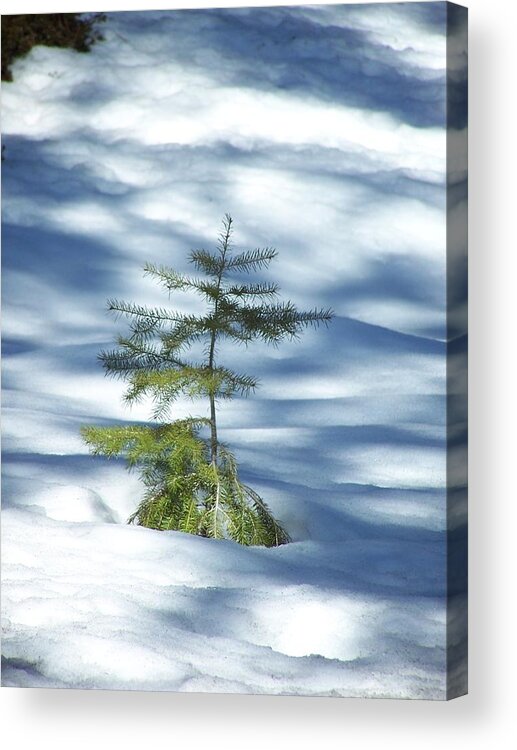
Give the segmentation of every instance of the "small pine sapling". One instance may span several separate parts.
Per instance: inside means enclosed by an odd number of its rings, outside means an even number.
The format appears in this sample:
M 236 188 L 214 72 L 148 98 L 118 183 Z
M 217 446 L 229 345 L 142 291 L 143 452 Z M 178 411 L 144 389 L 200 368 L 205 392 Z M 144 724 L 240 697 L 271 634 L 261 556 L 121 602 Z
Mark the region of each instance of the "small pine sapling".
M 195 250 L 190 253 L 190 261 L 200 276 L 187 276 L 167 267 L 146 263 L 144 273 L 159 282 L 168 293 L 191 292 L 201 295 L 206 304 L 204 315 L 187 314 L 162 307 L 154 308 L 117 300 L 108 300 L 108 307 L 115 315 L 129 319 L 129 333 L 117 338 L 118 348 L 98 354 L 107 375 L 124 379 L 129 384 L 123 400 L 130 405 L 150 396 L 153 403 L 153 424 L 105 427 L 91 426 L 82 428 L 82 436 L 93 454 L 126 457 L 128 469 L 137 468 L 146 490 L 143 498 L 129 521 L 158 530 L 177 530 L 212 538 L 228 538 L 244 545 L 276 546 L 289 542 L 289 536 L 272 514 L 263 499 L 250 487 L 240 481 L 236 461 L 229 449 L 219 439 L 217 424 L 217 405 L 220 400 L 249 395 L 259 384 L 253 376 L 235 372 L 216 361 L 217 345 L 222 338 L 246 346 L 257 339 L 276 346 L 282 339 L 295 339 L 305 327 L 328 323 L 333 316 L 330 310 L 299 311 L 291 301 L 278 302 L 278 284 L 264 282 L 242 283 L 238 276 L 267 268 L 277 253 L 272 247 L 235 253 L 231 241 L 233 220 L 226 214 L 216 251 Z M 209 416 L 171 420 L 170 407 L 181 396 L 206 400 Z M 202 361 L 190 361 L 186 356 L 196 343 L 205 344 Z

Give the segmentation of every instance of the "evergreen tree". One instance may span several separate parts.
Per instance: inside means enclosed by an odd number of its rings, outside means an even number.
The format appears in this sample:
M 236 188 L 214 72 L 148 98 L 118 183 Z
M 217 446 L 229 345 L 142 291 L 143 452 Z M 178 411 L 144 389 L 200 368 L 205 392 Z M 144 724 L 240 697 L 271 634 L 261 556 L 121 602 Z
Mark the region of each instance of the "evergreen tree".
M 266 504 L 254 490 L 240 481 L 234 456 L 219 439 L 216 407 L 219 400 L 248 395 L 258 386 L 256 378 L 247 374 L 237 373 L 216 361 L 217 345 L 223 338 L 246 346 L 257 339 L 276 346 L 282 339 L 296 339 L 303 329 L 331 321 L 331 310 L 298 311 L 293 302 L 278 302 L 278 285 L 266 282 L 241 283 L 238 276 L 266 268 L 277 254 L 273 248 L 257 249 L 235 253 L 231 241 L 233 219 L 226 214 L 216 251 L 194 250 L 189 259 L 200 276 L 187 276 L 167 267 L 146 263 L 143 272 L 160 283 L 168 293 L 195 292 L 207 303 L 204 315 L 187 314 L 163 307 L 153 308 L 114 299 L 108 301 L 108 310 L 129 320 L 129 333 L 118 337 L 118 348 L 98 354 L 107 374 L 124 379 L 129 384 L 124 398 L 129 405 L 149 396 L 153 404 L 153 424 L 105 427 L 91 426 L 82 428 L 82 434 L 92 453 L 126 457 L 129 468 L 138 468 L 147 492 L 129 521 L 155 529 L 172 529 L 215 538 L 229 538 L 245 545 L 277 546 L 289 541 L 288 534 L 274 518 Z M 210 416 L 171 420 L 170 406 L 180 396 L 206 400 Z M 190 361 L 186 356 L 199 343 L 204 345 L 202 361 Z

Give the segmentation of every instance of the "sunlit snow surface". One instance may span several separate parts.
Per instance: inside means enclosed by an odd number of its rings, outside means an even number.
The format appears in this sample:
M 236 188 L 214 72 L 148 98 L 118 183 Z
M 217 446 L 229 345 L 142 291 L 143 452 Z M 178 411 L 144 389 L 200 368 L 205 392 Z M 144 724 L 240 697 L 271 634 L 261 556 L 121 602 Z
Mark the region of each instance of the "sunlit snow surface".
M 14 65 L 14 82 L 3 87 L 3 338 L 3 685 L 439 698 L 445 696 L 445 256 L 444 3 L 426 4 L 107 14 L 104 38 L 89 54 L 39 47 Z M 142 278 L 141 265 L 148 260 L 187 270 L 186 253 L 194 247 L 212 247 L 225 212 L 234 216 L 236 247 L 276 246 L 280 255 L 269 273 L 301 308 L 332 306 L 336 315 L 331 325 L 277 349 L 221 350 L 221 359 L 259 376 L 262 387 L 252 399 L 221 405 L 221 437 L 235 449 L 245 479 L 264 496 L 295 541 L 278 549 L 244 548 L 235 544 L 128 526 L 123 523 L 138 501 L 141 487 L 120 462 L 89 457 L 78 433 L 81 424 L 147 418 L 145 405 L 128 413 L 121 404 L 123 384 L 105 379 L 95 357 L 121 329 L 104 312 L 108 295 L 149 304 L 167 303 L 151 281 Z M 197 413 L 204 405 L 179 404 L 177 414 Z M 189 299 L 177 299 L 176 306 L 196 310 Z

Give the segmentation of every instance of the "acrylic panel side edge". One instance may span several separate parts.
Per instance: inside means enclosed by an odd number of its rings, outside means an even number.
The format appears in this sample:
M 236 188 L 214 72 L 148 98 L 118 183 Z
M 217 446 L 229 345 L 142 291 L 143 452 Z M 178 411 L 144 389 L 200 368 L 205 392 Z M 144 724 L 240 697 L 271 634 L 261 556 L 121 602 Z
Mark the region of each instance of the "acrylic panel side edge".
M 446 277 L 447 332 L 446 369 L 447 406 L 446 423 L 447 462 L 446 469 L 447 504 L 447 598 L 446 651 L 447 657 L 446 696 L 449 700 L 468 693 L 468 223 L 468 8 L 447 2 L 446 24 L 447 54 L 446 83 L 447 172 L 446 177 L 446 236 L 447 252 Z

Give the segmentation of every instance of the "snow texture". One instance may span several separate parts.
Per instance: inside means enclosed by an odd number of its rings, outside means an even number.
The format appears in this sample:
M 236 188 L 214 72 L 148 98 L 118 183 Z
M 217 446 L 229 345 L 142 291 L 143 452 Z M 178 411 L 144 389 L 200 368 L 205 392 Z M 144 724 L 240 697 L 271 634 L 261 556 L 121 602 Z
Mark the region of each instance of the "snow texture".
M 443 699 L 446 685 L 445 448 L 445 22 L 444 3 L 108 13 L 104 39 L 87 54 L 39 46 L 13 66 L 14 82 L 3 86 L 3 349 L 3 684 L 10 686 L 99 688 Z M 154 305 L 166 300 L 140 269 L 146 260 L 188 270 L 186 255 L 192 247 L 212 247 L 225 212 L 233 214 L 239 248 L 275 246 L 280 252 L 269 273 L 300 308 L 332 306 L 337 315 L 330 326 L 275 349 L 221 350 L 221 359 L 261 377 L 256 396 L 220 405 L 220 435 L 236 452 L 245 480 L 261 493 L 294 540 L 277 549 L 245 548 L 233 543 L 125 525 L 142 489 L 121 461 L 90 457 L 78 434 L 81 425 L 147 419 L 148 404 L 126 410 L 121 402 L 123 383 L 105 379 L 95 356 L 124 328 L 104 312 L 108 295 Z M 198 413 L 205 406 L 180 403 L 176 414 Z M 193 300 L 177 298 L 182 309 L 195 309 Z

